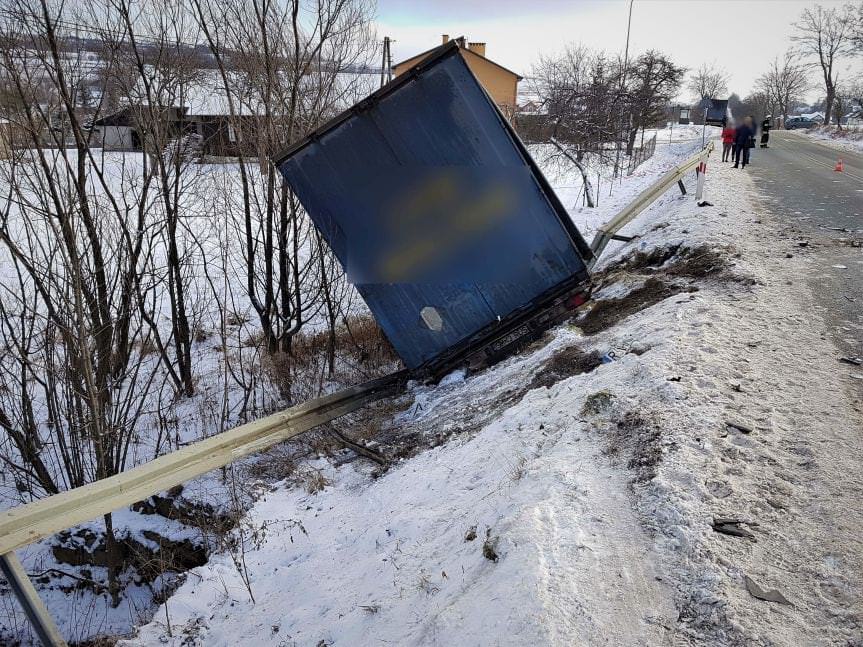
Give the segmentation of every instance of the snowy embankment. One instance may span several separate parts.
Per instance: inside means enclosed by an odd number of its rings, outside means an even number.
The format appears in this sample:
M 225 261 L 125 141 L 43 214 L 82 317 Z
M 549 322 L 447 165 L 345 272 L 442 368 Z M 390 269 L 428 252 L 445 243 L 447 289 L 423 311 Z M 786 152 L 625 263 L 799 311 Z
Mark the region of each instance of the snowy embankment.
M 702 134 L 709 140 L 719 135 L 721 129 L 709 126 L 702 132 L 702 126 L 677 126 L 671 129 L 647 130 L 645 138 L 657 135 L 657 145 L 653 157 L 635 168 L 631 175 L 612 179 L 613 157 L 600 164 L 592 154 L 587 156 L 586 163 L 597 206 L 593 208 L 584 207 L 582 180 L 580 173 L 571 163 L 557 159 L 552 163 L 546 163 L 543 169 L 558 196 L 569 211 L 571 217 L 584 237 L 590 241 L 600 226 L 607 222 L 637 196 L 643 190 L 668 170 L 701 149 Z M 549 157 L 550 147 L 543 145 L 531 146 L 533 154 L 539 161 Z
M 453 374 L 434 387 L 416 386 L 401 399 L 348 429 L 357 437 L 428 449 L 385 470 L 357 459 L 338 465 L 322 458 L 315 464 L 321 486 L 299 491 L 293 482 L 272 484 L 249 513 L 242 561 L 222 554 L 189 573 L 186 582 L 127 645 L 397 645 L 654 644 L 793 645 L 857 644 L 863 637 L 861 540 L 860 413 L 848 396 L 855 370 L 837 371 L 826 327 L 798 277 L 806 270 L 797 248 L 757 205 L 748 175 L 711 163 L 706 196 L 716 206 L 697 209 L 692 198 L 670 191 L 623 232 L 641 238 L 614 248 L 598 268 L 596 306 L 584 319 L 559 327 L 523 353 L 476 375 Z M 658 154 L 643 170 L 656 176 L 669 161 Z
M 844 126 L 841 130 L 834 126 L 821 126 L 816 128 L 788 131 L 798 135 L 809 137 L 838 150 L 845 150 L 857 152 L 863 151 L 863 126 Z

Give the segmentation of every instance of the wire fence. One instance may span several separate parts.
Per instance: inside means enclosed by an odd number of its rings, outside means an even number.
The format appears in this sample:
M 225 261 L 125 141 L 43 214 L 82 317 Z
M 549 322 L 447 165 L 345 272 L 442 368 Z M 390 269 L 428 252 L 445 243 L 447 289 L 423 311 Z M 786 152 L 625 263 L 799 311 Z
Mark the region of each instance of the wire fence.
M 654 134 L 651 138 L 639 148 L 634 150 L 628 161 L 627 176 L 631 175 L 638 166 L 653 156 L 656 146 L 656 135 Z

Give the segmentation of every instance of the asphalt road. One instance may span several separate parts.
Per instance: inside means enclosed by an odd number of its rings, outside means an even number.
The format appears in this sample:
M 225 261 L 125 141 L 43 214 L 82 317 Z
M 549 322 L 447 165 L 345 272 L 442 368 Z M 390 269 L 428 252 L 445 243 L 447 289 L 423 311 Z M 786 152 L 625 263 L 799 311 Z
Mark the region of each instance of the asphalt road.
M 793 133 L 773 131 L 767 149 L 756 148 L 752 152 L 752 165 L 741 171 L 751 174 L 764 204 L 778 217 L 780 231 L 777 240 L 777 251 L 807 256 L 811 270 L 808 277 L 789 277 L 806 281 L 815 295 L 819 309 L 823 309 L 835 340 L 845 355 L 863 358 L 863 232 L 863 154 L 838 150 Z M 834 168 L 840 156 L 844 163 L 844 172 L 835 172 Z

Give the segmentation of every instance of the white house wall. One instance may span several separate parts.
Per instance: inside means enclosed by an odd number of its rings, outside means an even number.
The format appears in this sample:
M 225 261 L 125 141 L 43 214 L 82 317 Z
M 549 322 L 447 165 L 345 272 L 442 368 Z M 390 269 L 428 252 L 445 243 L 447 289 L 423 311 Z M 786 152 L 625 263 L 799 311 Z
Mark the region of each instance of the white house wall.
M 102 126 L 102 141 L 104 150 L 133 150 L 132 128 L 128 126 Z

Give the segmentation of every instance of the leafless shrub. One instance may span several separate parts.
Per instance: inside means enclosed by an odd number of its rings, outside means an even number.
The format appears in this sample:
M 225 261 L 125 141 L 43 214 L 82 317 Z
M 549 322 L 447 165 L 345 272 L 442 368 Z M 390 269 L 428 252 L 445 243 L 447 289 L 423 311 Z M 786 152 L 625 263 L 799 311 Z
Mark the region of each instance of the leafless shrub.
M 664 122 L 667 105 L 677 93 L 685 71 L 660 52 L 651 50 L 631 61 L 624 57 L 615 57 L 580 46 L 570 46 L 557 56 L 541 58 L 531 73 L 532 89 L 539 99 L 537 115 L 526 115 L 523 120 L 533 130 L 528 135 L 533 141 L 547 141 L 553 144 L 547 151 L 547 163 L 563 159 L 577 167 L 581 173 L 588 206 L 595 206 L 596 200 L 587 168 L 590 159 L 613 164 L 615 178 L 622 172 L 621 155 L 632 155 L 637 132 Z
M 332 328 L 351 294 L 337 263 L 310 224 L 295 195 L 274 166 L 272 157 L 372 89 L 345 71 L 368 60 L 371 49 L 371 6 L 363 0 L 287 0 L 283 2 L 233 0 L 217 3 L 190 0 L 198 22 L 215 64 L 220 90 L 224 93 L 230 118 L 247 139 L 239 151 L 238 178 L 224 176 L 233 185 L 224 192 L 220 208 L 230 215 L 229 224 L 243 245 L 245 283 L 251 308 L 257 313 L 269 352 L 291 353 L 292 340 L 312 317 L 322 314 Z M 254 115 L 254 129 L 243 131 L 244 115 Z
M 326 487 L 330 485 L 330 481 L 325 477 L 321 471 L 317 470 L 311 470 L 306 474 L 305 481 L 305 489 L 310 494 L 316 494 L 323 491 Z

